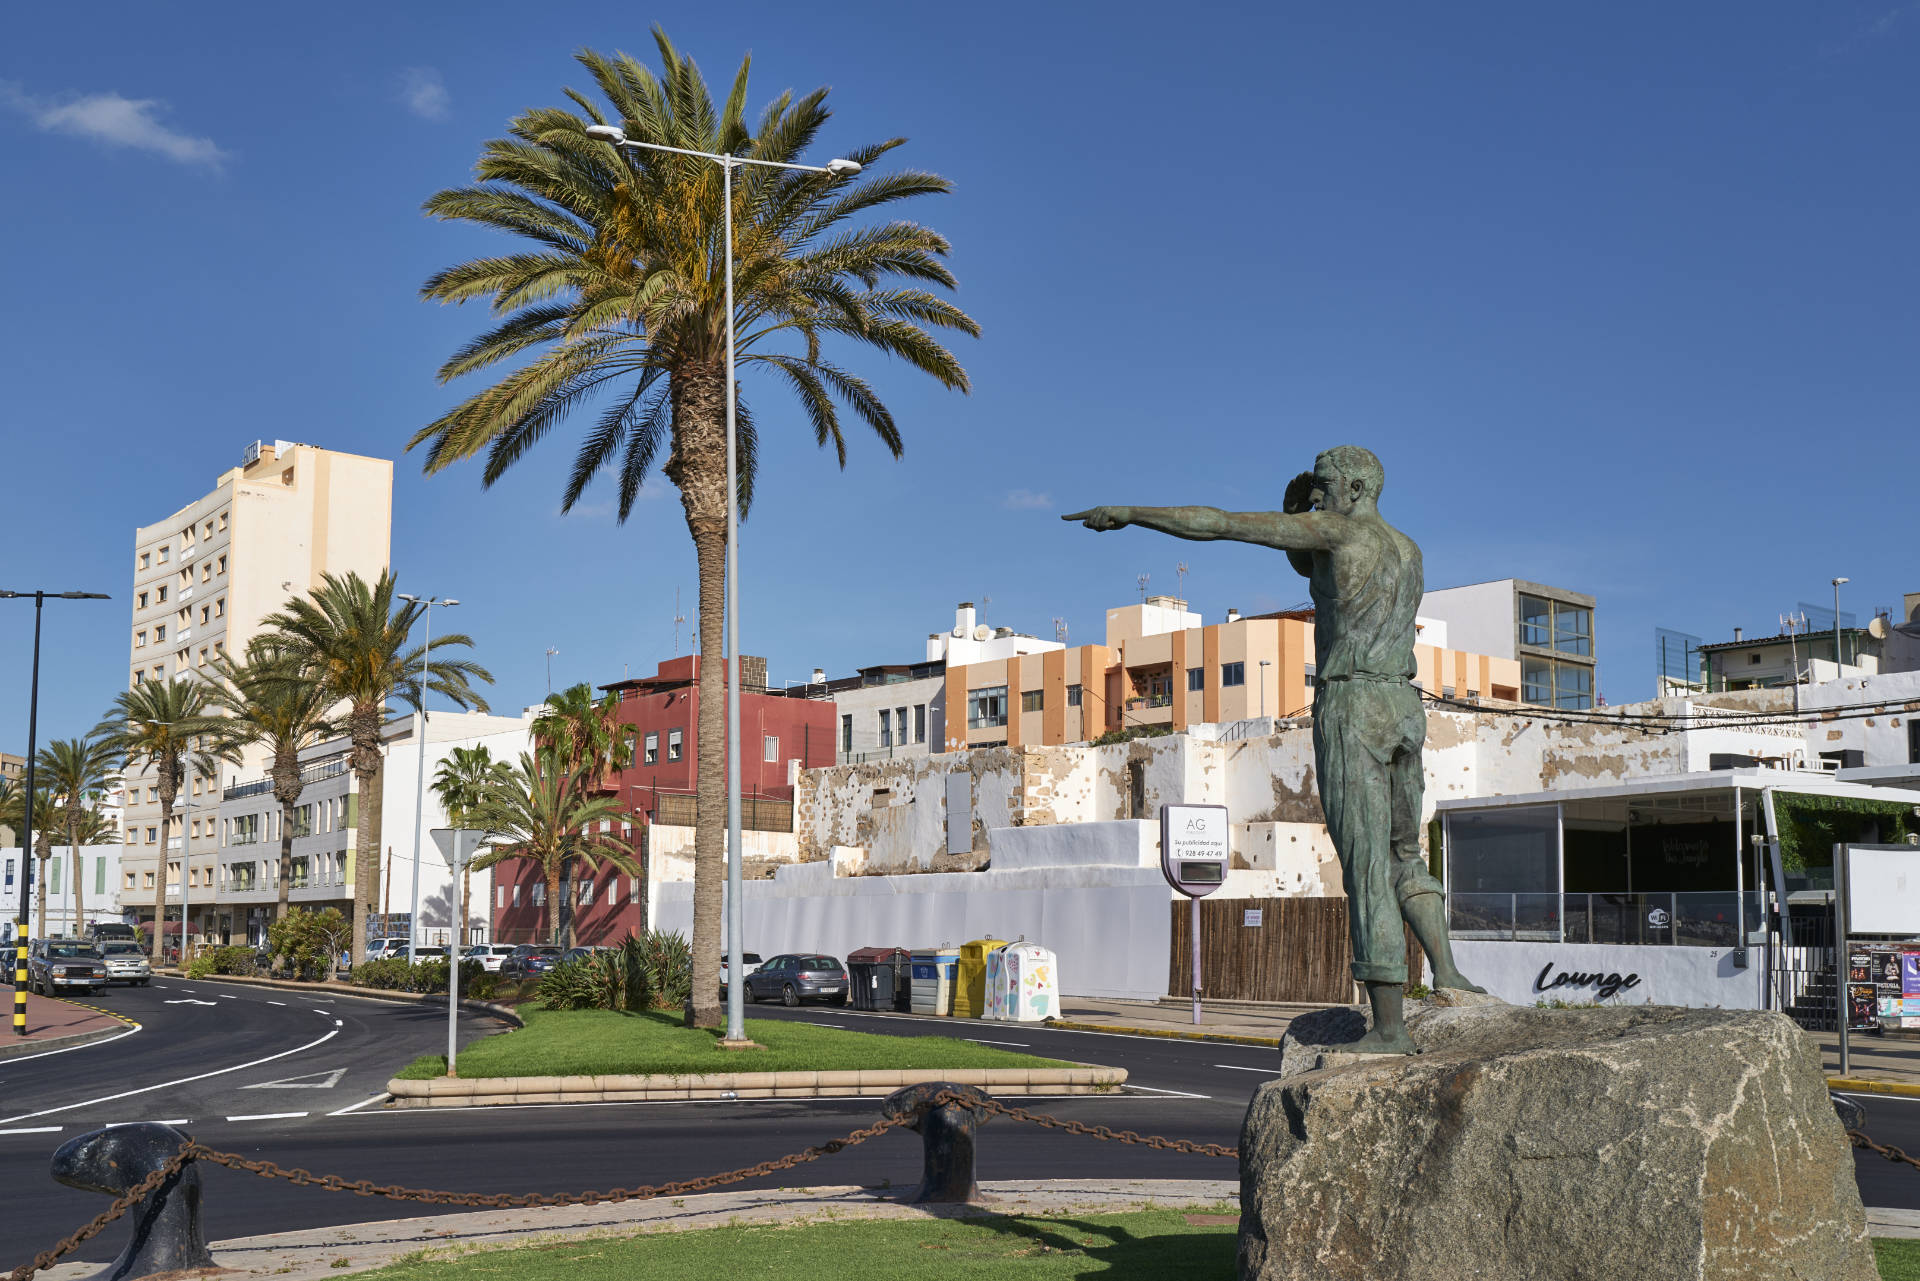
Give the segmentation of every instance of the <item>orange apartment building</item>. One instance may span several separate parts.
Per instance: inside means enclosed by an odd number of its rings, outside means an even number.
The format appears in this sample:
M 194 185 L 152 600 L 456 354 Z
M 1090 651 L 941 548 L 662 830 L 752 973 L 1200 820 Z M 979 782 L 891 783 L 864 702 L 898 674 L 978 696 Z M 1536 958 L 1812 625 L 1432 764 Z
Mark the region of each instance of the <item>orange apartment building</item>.
M 1120 728 L 1164 725 L 1179 733 L 1193 725 L 1302 714 L 1311 708 L 1314 659 L 1311 610 L 1242 617 L 1230 609 L 1224 622 L 1208 625 L 1177 598 L 1161 596 L 1106 612 L 1106 642 L 947 668 L 945 751 L 971 747 L 1055 745 L 1086 741 Z M 1519 661 L 1415 642 L 1419 687 L 1446 696 L 1518 700 L 1520 681 Z M 1444 642 L 1444 624 L 1422 623 L 1422 633 Z

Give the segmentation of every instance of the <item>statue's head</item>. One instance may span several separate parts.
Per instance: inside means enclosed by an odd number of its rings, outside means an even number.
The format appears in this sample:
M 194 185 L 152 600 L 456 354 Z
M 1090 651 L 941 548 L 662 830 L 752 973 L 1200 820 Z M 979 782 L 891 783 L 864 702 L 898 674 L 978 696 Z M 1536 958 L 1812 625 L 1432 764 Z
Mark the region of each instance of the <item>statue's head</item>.
M 1384 485 L 1384 470 L 1376 455 L 1363 447 L 1342 444 L 1319 453 L 1315 462 L 1314 506 L 1323 511 L 1346 513 L 1360 507 L 1371 508 L 1376 504 Z

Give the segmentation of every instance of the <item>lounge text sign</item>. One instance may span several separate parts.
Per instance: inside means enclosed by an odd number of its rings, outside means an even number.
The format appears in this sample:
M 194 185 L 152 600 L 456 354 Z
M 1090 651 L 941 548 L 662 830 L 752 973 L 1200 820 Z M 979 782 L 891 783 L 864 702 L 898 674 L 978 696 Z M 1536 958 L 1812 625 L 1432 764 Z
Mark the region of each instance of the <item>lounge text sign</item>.
M 1168 804 L 1161 807 L 1161 843 L 1163 876 L 1175 890 L 1192 898 L 1203 897 L 1221 888 L 1230 863 L 1228 812 L 1224 805 Z
M 1562 989 L 1570 989 L 1570 995 L 1585 995 L 1583 989 L 1591 988 L 1595 999 L 1605 1001 L 1620 993 L 1637 987 L 1642 981 L 1637 973 L 1622 974 L 1615 972 L 1589 972 L 1558 970 L 1552 961 L 1542 968 L 1534 983 L 1534 991 L 1542 993 Z

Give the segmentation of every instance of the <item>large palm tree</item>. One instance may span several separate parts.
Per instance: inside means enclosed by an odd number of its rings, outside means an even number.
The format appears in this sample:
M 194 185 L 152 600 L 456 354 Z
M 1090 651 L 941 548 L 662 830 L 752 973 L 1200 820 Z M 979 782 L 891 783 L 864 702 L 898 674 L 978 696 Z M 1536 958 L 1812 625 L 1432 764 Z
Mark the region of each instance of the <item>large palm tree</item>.
M 530 730 L 537 743 L 552 746 L 555 762 L 585 790 L 598 791 L 609 773 L 628 767 L 633 759 L 633 744 L 627 726 L 618 718 L 618 695 L 612 692 L 595 700 L 590 683 L 582 682 L 546 699 L 545 710 L 533 721 Z M 563 931 L 569 929 L 573 897 L 571 868 L 563 870 Z
M 266 635 L 250 640 L 243 661 L 236 662 L 223 653 L 213 666 L 220 683 L 214 686 L 213 699 L 225 713 L 222 740 L 235 748 L 258 745 L 266 750 L 273 797 L 281 805 L 280 840 L 275 921 L 287 915 L 292 874 L 292 848 L 297 828 L 296 807 L 304 790 L 302 751 L 341 732 L 332 710 L 334 703 L 323 684 L 309 677 L 285 648 Z
M 368 921 L 378 900 L 383 788 L 383 732 L 391 699 L 419 708 L 425 688 L 463 707 L 485 712 L 489 707 L 470 682 L 492 682 L 491 674 L 467 658 L 433 657 L 425 647 L 409 645 L 410 630 L 426 604 L 399 600 L 393 573 L 385 570 L 372 585 L 356 573 L 323 576 L 322 584 L 303 598 L 296 597 L 261 624 L 299 667 L 300 679 L 318 683 L 330 704 L 345 703 L 344 723 L 351 746 L 349 764 L 358 786 L 358 823 L 354 866 L 353 945 L 357 956 L 366 946 Z M 431 638 L 431 652 L 472 647 L 471 637 L 457 633 Z
M 495 761 L 486 745 L 471 747 L 456 746 L 440 763 L 431 785 L 447 814 L 453 828 L 469 827 L 489 789 L 505 781 L 511 775 L 511 768 L 506 762 Z M 462 868 L 458 933 L 463 936 L 470 920 L 470 881 L 472 868 L 470 863 Z
M 217 743 L 222 728 L 209 684 L 196 679 L 176 678 L 166 681 L 142 681 L 118 695 L 107 716 L 92 733 L 129 772 L 152 768 L 161 810 L 160 841 L 155 878 L 153 960 L 156 966 L 164 960 L 164 931 L 167 885 L 168 846 L 173 806 L 190 767 L 202 777 L 216 777 L 216 759 L 235 760 L 237 755 Z M 183 831 L 182 876 L 186 877 L 190 852 L 188 834 Z M 183 956 L 187 928 L 183 920 Z
M 66 836 L 73 881 L 74 923 L 78 933 L 85 919 L 83 875 L 80 850 L 82 825 L 100 793 L 119 778 L 113 750 L 98 737 L 92 736 L 54 741 L 38 753 L 37 770 L 56 800 Z
M 474 870 L 483 870 L 511 857 L 535 862 L 544 875 L 549 942 L 561 942 L 561 878 L 564 867 L 577 860 L 592 873 L 607 865 L 631 875 L 636 869 L 630 842 L 621 833 L 631 819 L 615 796 L 587 790 L 561 770 L 553 749 L 543 748 L 536 754 L 521 753 L 519 764 L 503 779 L 488 788 L 478 809 L 468 819 L 491 834 L 492 842 L 473 863 Z
M 585 133 L 588 126 L 615 121 L 636 141 L 767 161 L 797 162 L 827 124 L 826 89 L 778 96 L 751 125 L 745 115 L 749 60 L 743 60 L 723 104 L 717 106 L 700 70 L 656 29 L 661 75 L 627 55 L 578 54 L 605 102 L 566 90 L 578 110 L 530 108 L 484 148 L 474 185 L 442 191 L 425 204 L 433 217 L 482 225 L 530 241 L 523 251 L 469 261 L 430 277 L 423 295 L 447 303 L 486 298 L 500 322 L 458 351 L 439 370 L 443 382 L 525 357 L 525 362 L 415 434 L 408 448 L 428 443 L 428 473 L 484 452 L 489 486 L 570 411 L 596 399 L 602 410 L 578 448 L 562 507 L 569 510 L 597 474 L 614 473 L 623 522 L 654 464 L 677 489 L 697 557 L 701 654 L 691 1022 L 716 1026 L 725 819 L 722 637 L 726 492 L 726 300 L 721 173 L 709 160 L 619 148 Z M 951 389 L 968 390 L 968 375 L 932 330 L 978 334 L 974 320 L 926 287 L 953 288 L 948 241 L 928 227 L 864 216 L 885 204 L 951 189 L 938 175 L 908 170 L 860 177 L 743 165 L 734 171 L 735 322 L 740 365 L 781 382 L 796 395 L 817 443 L 846 463 L 840 405 L 871 428 L 896 458 L 904 445 L 895 419 L 870 384 L 826 355 L 835 338 L 903 360 Z M 737 403 L 738 499 L 744 513 L 753 494 L 757 437 L 743 399 Z M 844 153 L 865 168 L 905 141 L 895 138 Z

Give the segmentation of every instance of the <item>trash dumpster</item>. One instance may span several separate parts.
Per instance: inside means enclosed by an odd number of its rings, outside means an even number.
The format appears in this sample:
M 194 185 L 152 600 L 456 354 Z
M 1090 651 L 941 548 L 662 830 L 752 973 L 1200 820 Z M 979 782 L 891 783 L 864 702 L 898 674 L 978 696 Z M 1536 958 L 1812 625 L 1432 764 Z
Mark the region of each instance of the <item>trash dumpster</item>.
M 986 1019 L 1007 1021 L 1040 1021 L 1059 1016 L 1057 959 L 1051 951 L 1038 945 L 1022 941 L 1009 944 L 989 954 L 986 983 Z
M 987 959 L 989 953 L 1006 945 L 1006 939 L 977 939 L 961 945 L 953 998 L 953 1013 L 955 1017 L 978 1018 L 985 1012 Z
M 948 1016 L 953 1013 L 954 992 L 960 949 L 944 946 L 939 948 L 917 949 L 911 955 L 911 1013 Z
M 904 1010 L 910 998 L 911 953 L 902 948 L 870 947 L 856 950 L 847 957 L 854 1009 L 886 1012 Z

